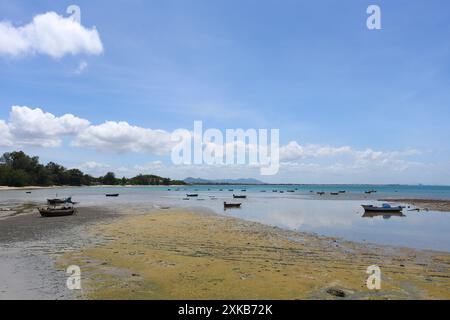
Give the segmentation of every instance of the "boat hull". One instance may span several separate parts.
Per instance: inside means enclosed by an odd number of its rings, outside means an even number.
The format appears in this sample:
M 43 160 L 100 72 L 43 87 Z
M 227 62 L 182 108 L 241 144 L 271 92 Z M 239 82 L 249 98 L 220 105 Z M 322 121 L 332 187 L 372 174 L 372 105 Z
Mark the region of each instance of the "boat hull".
M 389 213 L 397 213 L 402 212 L 403 208 L 401 207 L 394 207 L 388 208 L 369 206 L 362 206 L 366 212 L 379 212 L 384 213 L 382 212 Z
M 71 216 L 75 214 L 75 209 L 39 209 L 39 212 L 42 217 L 56 217 Z
M 237 208 L 241 208 L 241 205 L 243 204 L 239 203 L 224 203 L 224 208 L 226 209 Z

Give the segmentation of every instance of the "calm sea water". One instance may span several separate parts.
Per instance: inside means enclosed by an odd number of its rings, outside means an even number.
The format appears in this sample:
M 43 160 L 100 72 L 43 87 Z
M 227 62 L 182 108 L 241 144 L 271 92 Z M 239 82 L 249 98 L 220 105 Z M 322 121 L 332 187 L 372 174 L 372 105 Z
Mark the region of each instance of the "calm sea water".
M 450 187 L 445 186 L 347 185 L 312 185 L 278 186 L 211 186 L 167 187 L 113 187 L 109 188 L 93 187 L 34 190 L 31 195 L 21 191 L 8 191 L 0 192 L 0 205 L 17 202 L 29 201 L 45 203 L 46 198 L 71 196 L 82 205 L 128 206 L 144 211 L 149 208 L 164 206 L 192 208 L 207 208 L 215 212 L 294 230 L 317 233 L 322 235 L 338 237 L 353 241 L 411 247 L 421 249 L 432 249 L 450 252 L 450 213 L 434 212 L 412 212 L 404 211 L 404 216 L 387 216 L 365 217 L 361 204 L 379 204 L 378 199 L 389 198 L 401 198 L 450 199 Z M 224 211 L 222 202 L 237 202 L 231 198 L 233 194 L 245 194 L 249 198 L 242 200 L 242 209 Z M 183 200 L 187 193 L 199 193 L 199 199 Z M 121 193 L 119 198 L 106 198 L 105 193 Z M 347 191 L 335 197 L 330 192 Z M 378 191 L 369 195 L 364 192 L 370 190 Z M 327 192 L 322 197 L 316 192 Z

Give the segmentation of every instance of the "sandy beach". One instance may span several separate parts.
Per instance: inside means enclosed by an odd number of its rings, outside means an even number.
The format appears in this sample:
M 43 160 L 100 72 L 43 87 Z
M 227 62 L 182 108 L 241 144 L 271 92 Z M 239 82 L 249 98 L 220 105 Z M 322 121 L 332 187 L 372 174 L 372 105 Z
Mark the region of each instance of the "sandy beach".
M 43 299 L 47 300 L 64 299 L 74 299 L 74 293 L 66 289 L 67 276 L 64 268 L 60 268 L 55 265 L 56 259 L 61 256 L 64 252 L 76 250 L 87 245 L 92 245 L 98 241 L 98 237 L 92 237 L 87 233 L 85 228 L 92 228 L 97 224 L 113 219 L 117 216 L 113 211 L 92 207 L 80 207 L 76 216 L 50 219 L 41 218 L 37 212 L 36 207 L 31 204 L 25 204 L 22 212 L 17 210 L 20 206 L 15 207 L 15 213 L 0 220 L 0 300 L 21 299 Z
M 88 299 L 312 299 L 450 299 L 450 254 L 446 253 L 363 244 L 310 234 L 296 232 L 229 217 L 202 212 L 178 210 L 160 210 L 150 214 L 124 217 L 90 228 L 88 232 L 93 236 L 108 240 L 67 253 L 59 257 L 57 265 L 60 270 L 69 265 L 80 265 L 82 272 L 83 291 L 77 293 L 79 298 Z M 377 264 L 382 270 L 382 290 L 368 290 L 366 286 L 366 268 Z

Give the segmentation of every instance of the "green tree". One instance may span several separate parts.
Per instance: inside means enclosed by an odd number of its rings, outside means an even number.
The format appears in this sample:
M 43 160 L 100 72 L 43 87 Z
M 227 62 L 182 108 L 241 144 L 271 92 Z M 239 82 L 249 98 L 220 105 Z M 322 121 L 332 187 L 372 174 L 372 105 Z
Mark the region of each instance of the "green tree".
M 112 172 L 108 172 L 102 179 L 102 183 L 105 185 L 116 185 L 117 183 L 117 181 L 114 173 Z

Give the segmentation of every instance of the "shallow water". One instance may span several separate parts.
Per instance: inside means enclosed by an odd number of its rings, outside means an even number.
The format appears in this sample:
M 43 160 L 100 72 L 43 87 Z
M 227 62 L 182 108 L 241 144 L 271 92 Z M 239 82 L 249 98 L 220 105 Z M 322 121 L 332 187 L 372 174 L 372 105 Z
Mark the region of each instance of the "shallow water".
M 432 212 L 404 212 L 404 217 L 393 216 L 363 217 L 364 211 L 360 204 L 378 204 L 377 199 L 393 197 L 402 198 L 419 198 L 450 199 L 450 187 L 406 186 L 334 186 L 301 185 L 297 186 L 223 186 L 161 187 L 115 187 L 109 188 L 93 187 L 33 190 L 30 195 L 22 191 L 8 191 L 0 192 L 0 206 L 7 203 L 28 201 L 44 204 L 46 198 L 73 196 L 73 200 L 85 205 L 102 205 L 118 207 L 130 207 L 143 210 L 162 206 L 181 207 L 204 207 L 219 213 L 281 227 L 301 231 L 312 232 L 327 236 L 340 237 L 348 240 L 435 250 L 450 251 L 450 213 Z M 223 211 L 223 201 L 244 203 L 241 209 Z M 184 200 L 186 193 L 198 193 L 200 201 L 196 199 Z M 246 194 L 249 199 L 239 200 L 232 200 L 232 194 Z M 119 198 L 106 198 L 105 193 L 121 193 Z M 345 190 L 345 194 L 333 197 L 329 193 Z M 322 190 L 328 194 L 321 197 L 315 194 Z M 367 195 L 364 191 L 377 190 L 377 193 Z M 271 192 L 276 189 L 285 193 Z

